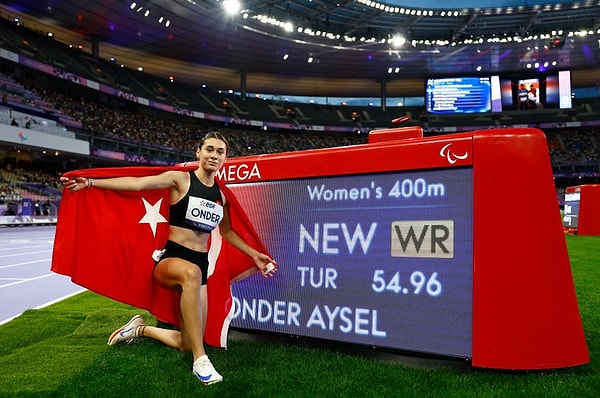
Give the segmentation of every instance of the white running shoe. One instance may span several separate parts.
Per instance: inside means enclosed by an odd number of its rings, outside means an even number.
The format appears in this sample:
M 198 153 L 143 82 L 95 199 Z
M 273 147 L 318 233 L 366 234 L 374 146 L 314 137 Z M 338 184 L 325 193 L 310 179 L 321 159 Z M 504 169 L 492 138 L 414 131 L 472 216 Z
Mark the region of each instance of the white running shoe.
M 145 326 L 144 319 L 139 315 L 135 315 L 129 322 L 120 328 L 114 331 L 110 336 L 108 340 L 108 345 L 115 345 L 124 342 L 128 344 L 138 337 L 138 330 L 140 326 Z
M 196 360 L 193 365 L 193 372 L 196 376 L 203 384 L 208 385 L 214 384 L 222 381 L 223 378 L 215 369 L 207 355 L 203 355 Z

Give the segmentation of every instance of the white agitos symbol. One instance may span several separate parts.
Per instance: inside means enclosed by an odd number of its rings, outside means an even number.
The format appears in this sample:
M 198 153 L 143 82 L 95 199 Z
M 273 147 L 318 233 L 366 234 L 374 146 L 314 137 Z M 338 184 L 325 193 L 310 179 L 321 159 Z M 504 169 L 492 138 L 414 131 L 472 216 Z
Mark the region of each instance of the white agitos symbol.
M 152 206 L 146 199 L 142 198 L 146 212 L 142 219 L 137 223 L 145 223 L 149 224 L 150 228 L 152 229 L 153 237 L 157 236 L 156 235 L 157 224 L 159 223 L 168 222 L 164 216 L 160 212 L 160 207 L 162 202 L 162 198 Z
M 465 151 L 465 153 L 461 155 L 456 154 L 452 151 L 450 149 L 450 145 L 451 147 L 452 143 L 448 143 L 441 148 L 440 152 L 440 156 L 442 157 L 446 157 L 447 161 L 451 164 L 455 164 L 457 160 L 463 160 L 467 158 L 469 153 Z

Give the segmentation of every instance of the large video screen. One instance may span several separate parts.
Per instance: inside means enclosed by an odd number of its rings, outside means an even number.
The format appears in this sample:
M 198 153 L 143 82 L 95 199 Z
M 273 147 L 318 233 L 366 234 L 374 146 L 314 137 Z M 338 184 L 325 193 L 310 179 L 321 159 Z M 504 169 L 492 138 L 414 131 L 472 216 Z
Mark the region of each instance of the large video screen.
M 473 232 L 473 168 L 458 168 L 307 178 L 228 185 L 247 211 L 255 228 L 278 263 L 279 268 L 274 278 L 266 280 L 257 273 L 233 285 L 234 311 L 231 327 L 379 347 L 468 358 L 472 356 Z
M 557 71 L 555 72 L 529 72 L 506 76 L 499 76 L 498 81 L 500 86 L 501 100 L 501 109 L 494 109 L 494 111 L 528 110 L 543 109 L 569 109 L 572 107 L 571 88 L 571 76 L 570 71 Z
M 435 78 L 427 79 L 425 93 L 426 111 L 433 114 L 477 113 L 491 112 L 491 88 L 490 77 L 463 77 Z
M 426 80 L 425 97 L 426 111 L 431 114 L 454 114 L 477 113 L 545 109 L 572 109 L 571 71 L 565 71 L 535 72 L 531 71 L 515 74 L 472 77 L 459 77 L 431 78 Z

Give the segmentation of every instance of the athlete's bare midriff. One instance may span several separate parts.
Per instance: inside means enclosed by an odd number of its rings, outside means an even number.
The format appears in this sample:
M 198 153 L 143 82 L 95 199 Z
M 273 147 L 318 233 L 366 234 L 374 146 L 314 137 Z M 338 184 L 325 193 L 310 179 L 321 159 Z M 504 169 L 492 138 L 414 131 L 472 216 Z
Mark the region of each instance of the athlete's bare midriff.
M 185 228 L 174 226 L 170 226 L 170 231 L 169 240 L 170 240 L 192 250 L 200 252 L 208 252 L 208 241 L 211 233 L 190 230 Z

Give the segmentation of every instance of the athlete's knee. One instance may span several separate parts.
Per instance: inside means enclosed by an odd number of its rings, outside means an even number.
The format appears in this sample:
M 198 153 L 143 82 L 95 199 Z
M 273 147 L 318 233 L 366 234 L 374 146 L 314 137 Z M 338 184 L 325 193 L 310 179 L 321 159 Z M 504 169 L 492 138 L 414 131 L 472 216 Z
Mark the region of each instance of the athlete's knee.
M 185 268 L 182 272 L 182 285 L 191 285 L 194 287 L 200 286 L 202 279 L 202 272 L 198 267 L 194 266 L 190 266 Z

